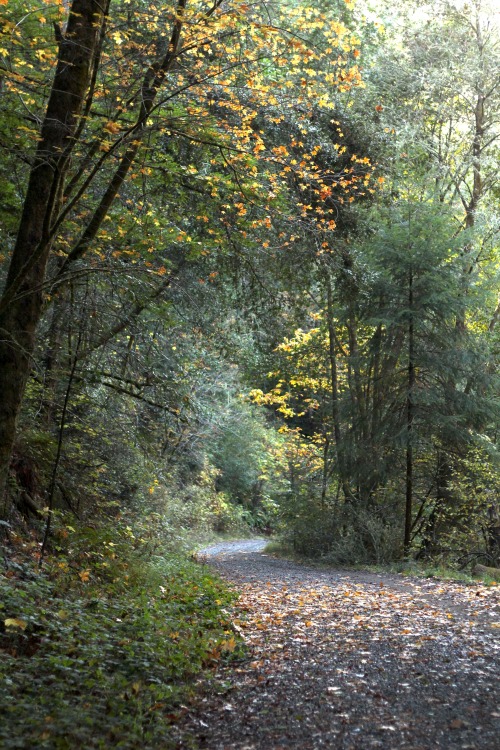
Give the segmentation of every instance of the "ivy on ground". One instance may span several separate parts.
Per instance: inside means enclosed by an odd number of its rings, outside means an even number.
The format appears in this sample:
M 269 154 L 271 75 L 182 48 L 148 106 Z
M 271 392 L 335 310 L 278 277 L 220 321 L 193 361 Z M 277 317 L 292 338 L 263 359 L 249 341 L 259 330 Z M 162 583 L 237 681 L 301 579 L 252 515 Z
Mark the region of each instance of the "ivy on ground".
M 153 546 L 144 533 L 122 523 L 114 527 L 78 529 L 61 525 L 58 535 L 59 544 L 39 572 L 35 553 L 36 545 L 11 534 L 6 547 L 5 569 L 0 577 L 0 711 L 5 719 L 0 726 L 0 745 L 6 749 L 27 747 L 67 749 L 80 745 L 86 748 L 142 748 L 170 746 L 168 725 L 174 716 L 173 712 L 191 691 L 196 674 L 239 651 L 240 646 L 230 626 L 227 608 L 234 596 L 212 573 L 182 555 L 158 549 L 158 538 Z

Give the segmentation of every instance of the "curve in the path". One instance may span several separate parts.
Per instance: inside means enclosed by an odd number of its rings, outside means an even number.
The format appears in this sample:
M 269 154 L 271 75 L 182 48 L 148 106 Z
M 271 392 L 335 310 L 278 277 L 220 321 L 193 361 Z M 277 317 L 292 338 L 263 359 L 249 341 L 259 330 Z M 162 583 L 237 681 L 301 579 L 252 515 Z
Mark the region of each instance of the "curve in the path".
M 221 542 L 213 544 L 198 551 L 197 557 L 204 558 L 208 558 L 220 556 L 243 555 L 262 552 L 268 544 L 268 539 L 260 538 L 247 539 Z
M 201 552 L 200 556 L 243 592 L 234 614 L 233 625 L 248 643 L 248 658 L 239 664 L 219 668 L 225 694 L 209 691 L 188 711 L 178 729 L 177 748 L 207 748 L 211 750 L 281 750 L 285 748 L 351 750 L 500 750 L 500 662 L 498 596 L 493 588 L 478 585 L 469 586 L 365 571 L 335 570 L 305 566 L 266 554 L 264 539 L 217 544 Z

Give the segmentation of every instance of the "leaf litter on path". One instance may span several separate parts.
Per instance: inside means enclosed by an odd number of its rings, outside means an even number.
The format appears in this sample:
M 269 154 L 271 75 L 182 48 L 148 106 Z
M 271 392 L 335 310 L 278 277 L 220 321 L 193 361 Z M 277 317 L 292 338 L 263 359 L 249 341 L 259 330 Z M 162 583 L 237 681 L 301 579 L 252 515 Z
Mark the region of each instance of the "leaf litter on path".
M 174 729 L 177 748 L 209 748 L 213 750 L 279 750 L 283 748 L 337 748 L 341 750 L 397 749 L 500 750 L 500 645 L 498 641 L 499 599 L 497 588 L 358 571 L 316 569 L 261 553 L 264 546 L 253 541 L 220 545 L 204 558 L 242 592 L 233 614 L 233 627 L 247 643 L 247 657 L 237 665 L 219 666 L 217 676 L 224 686 L 222 693 L 206 689 Z

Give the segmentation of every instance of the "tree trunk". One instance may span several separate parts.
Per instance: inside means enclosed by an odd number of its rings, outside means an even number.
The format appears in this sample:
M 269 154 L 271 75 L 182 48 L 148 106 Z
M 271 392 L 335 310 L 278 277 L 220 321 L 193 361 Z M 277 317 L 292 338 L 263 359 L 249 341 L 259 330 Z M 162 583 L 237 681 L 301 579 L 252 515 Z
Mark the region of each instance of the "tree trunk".
M 75 135 L 95 63 L 95 49 L 104 17 L 102 7 L 98 0 L 72 0 L 66 33 L 60 44 L 57 66 L 50 94 L 33 165 L 29 179 L 20 226 L 8 273 L 4 292 L 0 304 L 0 382 L 2 386 L 2 396 L 0 402 L 0 495 L 5 487 L 18 416 L 31 364 L 36 329 L 42 312 L 43 285 L 51 244 L 51 229 L 69 159 L 75 143 Z
M 334 435 L 338 474 L 344 495 L 346 500 L 351 500 L 351 495 L 348 480 L 346 476 L 344 461 L 344 448 L 341 429 L 339 403 L 337 362 L 335 349 L 336 345 L 336 339 L 333 318 L 333 295 L 331 281 L 326 270 L 325 277 L 327 289 L 327 314 L 328 336 L 331 391 L 331 404 L 332 430 Z
M 413 280 L 413 273 L 410 268 L 409 277 L 409 287 L 408 300 L 410 315 L 408 331 L 408 360 L 407 423 L 406 446 L 406 492 L 405 515 L 404 548 L 405 554 L 408 554 L 411 542 L 412 520 L 413 492 L 413 434 L 414 408 L 415 370 L 415 338 L 413 314 L 414 297 Z

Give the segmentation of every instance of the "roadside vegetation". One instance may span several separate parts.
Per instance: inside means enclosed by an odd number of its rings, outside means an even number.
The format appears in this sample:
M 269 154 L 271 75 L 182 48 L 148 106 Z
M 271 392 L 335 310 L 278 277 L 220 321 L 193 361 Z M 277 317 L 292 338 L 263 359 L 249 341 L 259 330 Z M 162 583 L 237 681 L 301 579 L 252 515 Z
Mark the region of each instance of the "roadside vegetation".
M 66 518 L 57 517 L 50 547 L 40 568 L 38 535 L 3 534 L 8 563 L 0 578 L 1 706 L 0 744 L 7 749 L 15 748 L 156 748 L 169 746 L 169 725 L 183 701 L 188 700 L 200 671 L 208 672 L 222 660 L 231 659 L 242 650 L 238 636 L 232 631 L 229 608 L 235 596 L 212 572 L 189 559 L 186 549 L 166 542 L 169 529 L 157 514 L 138 520 L 131 517 L 73 527 Z

